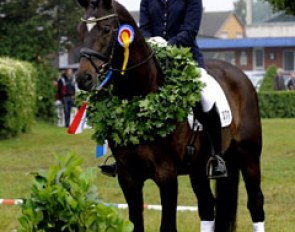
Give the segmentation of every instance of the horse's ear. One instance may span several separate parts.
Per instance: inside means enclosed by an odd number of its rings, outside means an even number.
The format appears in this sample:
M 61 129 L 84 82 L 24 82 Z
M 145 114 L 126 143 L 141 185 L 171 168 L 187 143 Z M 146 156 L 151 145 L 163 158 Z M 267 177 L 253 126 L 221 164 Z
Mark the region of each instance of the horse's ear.
M 76 0 L 79 4 L 81 6 L 85 8 L 87 8 L 89 5 L 89 0 Z

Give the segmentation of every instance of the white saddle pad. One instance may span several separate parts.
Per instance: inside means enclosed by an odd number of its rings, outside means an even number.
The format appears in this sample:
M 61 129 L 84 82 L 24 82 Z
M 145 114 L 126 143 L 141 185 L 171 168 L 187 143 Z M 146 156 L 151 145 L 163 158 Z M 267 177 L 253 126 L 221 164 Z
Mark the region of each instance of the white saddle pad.
M 222 127 L 226 127 L 230 125 L 232 121 L 232 113 L 224 92 L 219 84 L 213 77 L 208 74 L 206 70 L 200 68 L 201 72 L 201 81 L 205 83 L 205 87 L 202 89 L 201 94 L 201 102 L 204 112 L 208 112 L 213 106 L 215 103 L 217 107 L 219 112 Z M 193 115 L 189 113 L 188 117 L 188 121 L 190 125 L 191 129 L 193 125 Z

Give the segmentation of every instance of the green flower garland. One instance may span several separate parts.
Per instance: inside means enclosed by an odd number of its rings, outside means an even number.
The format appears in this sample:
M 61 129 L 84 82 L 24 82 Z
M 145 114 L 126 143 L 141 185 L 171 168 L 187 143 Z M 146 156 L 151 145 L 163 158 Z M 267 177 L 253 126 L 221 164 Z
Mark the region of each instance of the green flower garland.
M 138 144 L 142 141 L 152 141 L 159 137 L 165 137 L 174 131 L 176 127 L 176 123 L 181 123 L 187 121 L 187 116 L 200 98 L 200 91 L 203 85 L 199 80 L 200 72 L 188 48 L 178 48 L 174 46 L 161 47 L 152 46 L 163 70 L 165 71 L 165 82 L 161 90 L 156 93 L 152 93 L 144 97 L 135 97 L 130 101 L 120 99 L 112 94 L 112 85 L 105 91 L 99 91 L 87 93 L 89 100 L 89 106 L 87 110 L 87 117 L 94 130 L 93 138 L 98 144 L 102 144 L 106 139 L 114 141 L 115 144 L 120 146 L 134 144 Z M 83 97 L 85 100 L 85 93 Z

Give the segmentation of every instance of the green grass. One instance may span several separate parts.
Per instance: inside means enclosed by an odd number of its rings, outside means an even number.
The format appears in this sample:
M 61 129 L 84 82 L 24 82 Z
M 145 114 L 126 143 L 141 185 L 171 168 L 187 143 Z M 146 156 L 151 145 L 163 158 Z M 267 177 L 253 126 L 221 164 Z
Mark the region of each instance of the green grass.
M 92 131 L 87 129 L 82 135 L 68 135 L 64 128 L 59 128 L 38 122 L 34 127 L 32 132 L 13 139 L 0 141 L 0 198 L 22 198 L 28 195 L 32 179 L 27 173 L 41 169 L 47 169 L 54 161 L 53 153 L 65 154 L 70 151 L 74 151 L 84 159 L 83 167 L 95 166 L 103 161 L 95 159 L 95 143 L 90 139 Z M 295 144 L 294 140 L 295 136 L 295 119 L 273 119 L 271 120 L 263 120 L 263 134 L 264 142 L 262 160 L 262 185 L 265 197 L 266 225 L 266 231 L 271 232 L 293 232 L 295 224 L 295 187 L 294 183 L 295 175 Z M 116 179 L 107 177 L 99 173 L 97 184 L 99 194 L 104 201 L 116 203 L 125 203 L 125 201 Z M 16 219 L 20 214 L 19 206 L 1 206 L 0 207 L 0 232 L 10 232 L 17 227 L 18 223 Z M 241 181 L 239 199 L 238 222 L 238 232 L 245 232 L 252 231 L 252 225 L 248 211 L 246 207 L 246 197 L 243 180 Z M 178 212 L 178 231 L 183 232 L 199 231 L 199 219 L 196 212 Z M 178 205 L 185 205 L 196 206 L 196 201 L 190 186 L 188 177 L 179 177 L 179 196 Z M 154 211 L 145 211 L 145 217 L 146 231 L 149 232 L 159 231 L 160 217 L 160 212 Z M 160 200 L 158 190 L 153 182 L 147 181 L 145 185 L 144 194 L 146 204 L 159 204 Z M 122 210 L 123 217 L 128 218 L 127 210 Z

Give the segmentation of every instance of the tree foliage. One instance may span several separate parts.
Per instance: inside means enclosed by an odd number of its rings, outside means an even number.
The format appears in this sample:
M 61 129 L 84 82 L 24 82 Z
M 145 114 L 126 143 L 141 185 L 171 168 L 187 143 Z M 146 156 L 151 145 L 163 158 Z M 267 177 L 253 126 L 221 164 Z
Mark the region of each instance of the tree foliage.
M 48 119 L 53 117 L 54 113 L 53 105 L 54 99 L 53 78 L 56 78 L 57 73 L 52 68 L 51 56 L 64 48 L 76 42 L 76 29 L 81 13 L 80 8 L 74 0 L 32 0 L 28 1 L 18 0 L 2 0 L 0 3 L 0 56 L 6 56 L 23 60 L 33 62 L 38 71 L 37 78 L 37 92 L 38 96 L 37 113 L 38 118 Z
M 253 23 L 259 23 L 263 22 L 267 20 L 273 16 L 273 11 L 270 5 L 266 2 L 262 0 L 257 0 L 253 2 L 253 15 L 252 19 Z
M 30 130 L 32 126 L 35 112 L 36 104 L 36 71 L 34 67 L 30 63 L 8 58 L 0 58 L 0 139 L 13 137 L 23 132 L 26 132 Z
M 246 2 L 243 0 L 239 0 L 235 2 L 234 3 L 234 12 L 239 19 L 243 24 L 246 24 Z
M 268 3 L 263 0 L 255 0 L 254 2 L 253 0 L 252 13 L 252 19 L 253 23 L 259 23 L 263 22 L 271 17 L 272 13 L 273 13 L 271 7 Z M 235 2 L 234 3 L 234 11 L 236 15 L 240 20 L 243 24 L 246 24 L 246 1 L 244 0 L 239 0 Z
M 272 5 L 274 10 L 278 11 L 280 10 L 285 11 L 290 14 L 295 14 L 295 1 L 293 0 L 263 0 L 267 2 L 268 2 Z
M 65 1 L 53 0 L 49 1 L 43 0 L 32 0 L 28 1 L 16 0 L 8 0 L 0 2 L 0 15 L 1 19 L 0 34 L 0 56 L 8 56 L 30 61 L 34 61 L 47 56 L 51 53 L 58 51 L 61 38 L 67 38 L 63 40 L 67 44 L 74 39 L 74 32 L 79 19 L 78 14 L 79 16 L 79 8 L 73 0 L 63 0 Z
M 261 85 L 260 91 L 272 91 L 274 89 L 273 86 L 273 80 L 276 74 L 277 70 L 277 66 L 273 64 L 274 65 L 270 65 L 267 69 Z

